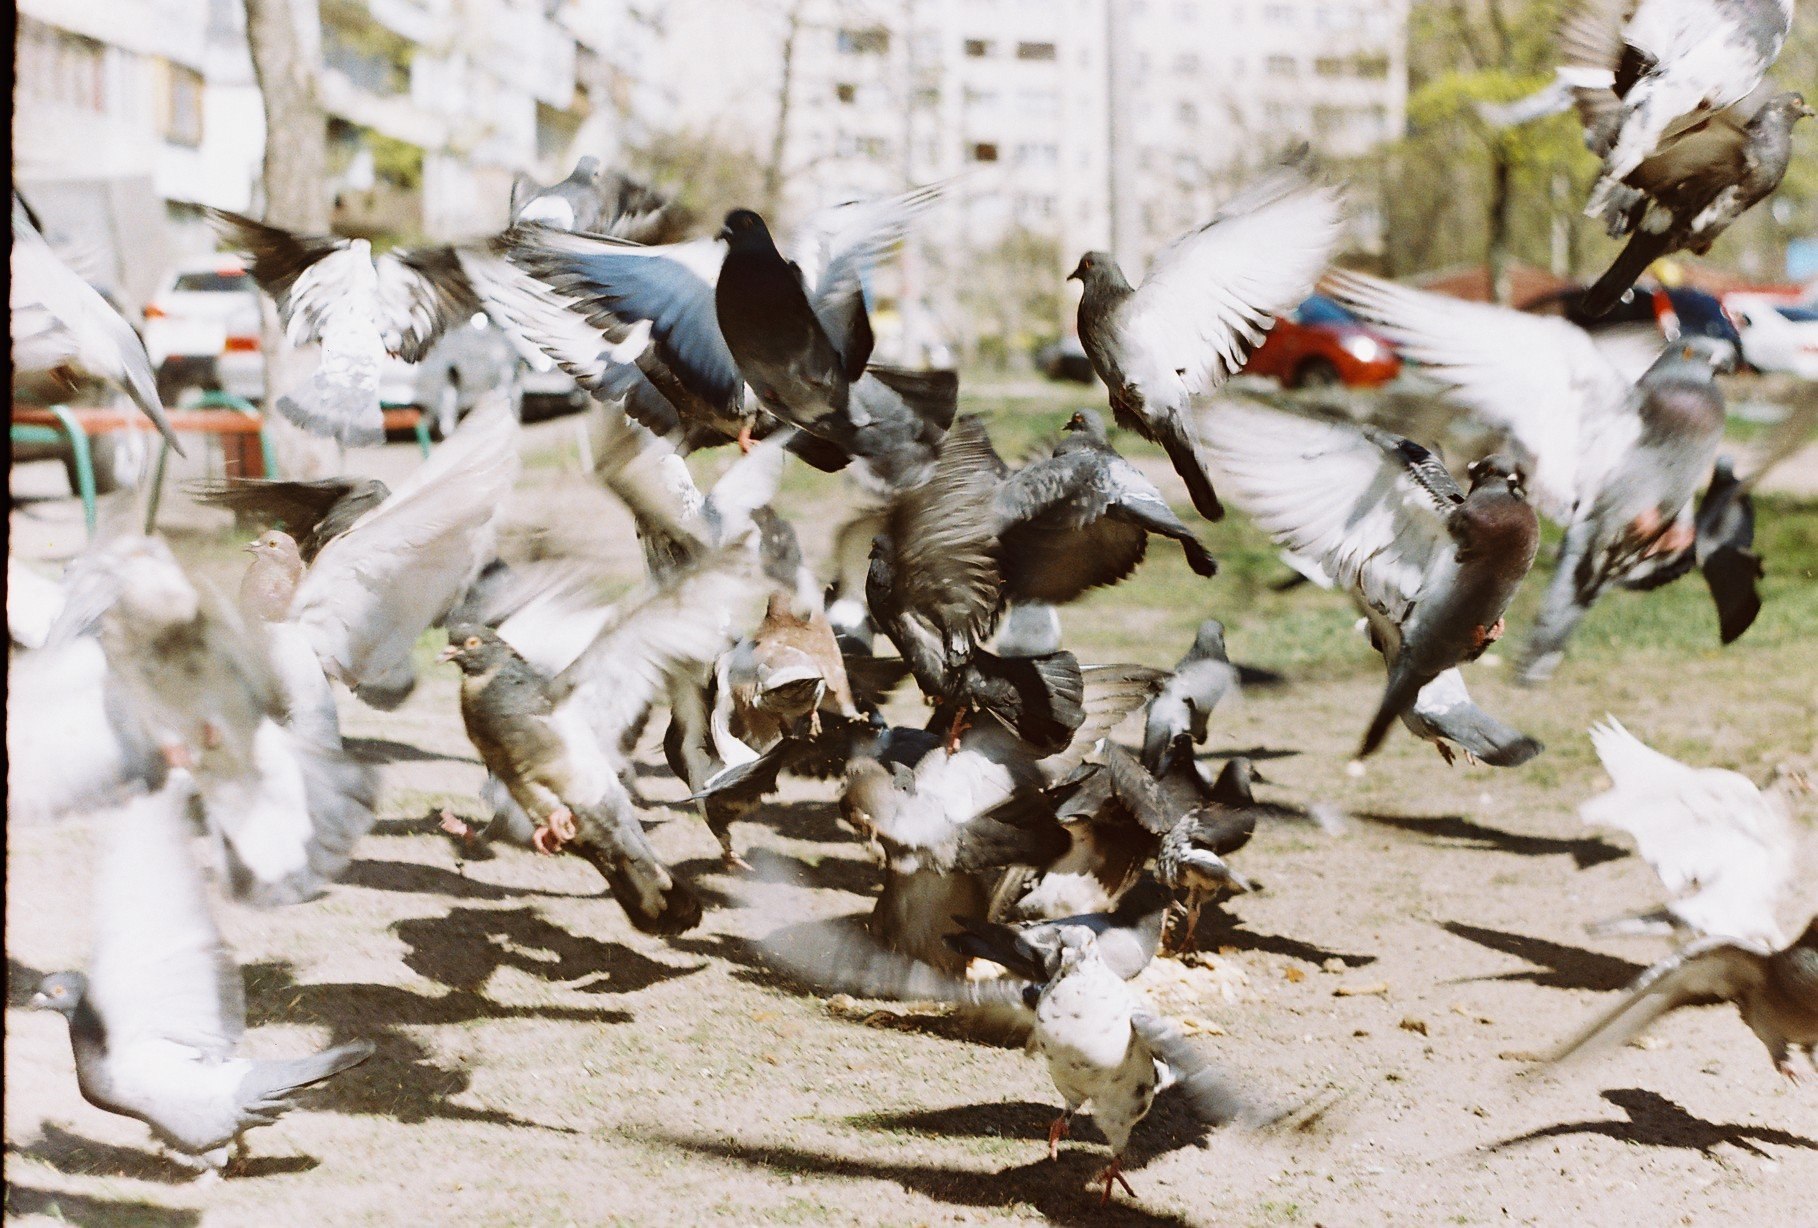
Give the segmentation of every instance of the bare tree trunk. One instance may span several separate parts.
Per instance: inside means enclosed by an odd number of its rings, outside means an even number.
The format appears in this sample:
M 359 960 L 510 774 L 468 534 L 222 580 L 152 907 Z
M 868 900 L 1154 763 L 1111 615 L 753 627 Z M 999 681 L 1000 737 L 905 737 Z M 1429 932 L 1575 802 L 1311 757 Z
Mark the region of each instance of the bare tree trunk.
M 1513 202 L 1512 179 L 1512 157 L 1506 139 L 1499 135 L 1490 141 L 1491 171 L 1487 244 L 1487 269 L 1491 301 L 1507 305 L 1511 292 L 1509 268 L 1510 225 Z
M 774 223 L 781 204 L 784 163 L 787 146 L 787 126 L 791 111 L 795 53 L 802 24 L 803 0 L 794 0 L 787 9 L 782 53 L 777 118 L 763 180 L 765 215 Z
M 266 221 L 306 233 L 325 233 L 329 227 L 326 118 L 317 95 L 321 43 L 318 0 L 244 0 L 251 57 L 263 100 L 266 133 L 262 179 Z M 274 412 L 277 396 L 307 379 L 314 360 L 287 343 L 270 302 L 263 304 L 262 350 L 266 359 L 266 418 L 283 475 L 299 479 L 329 476 L 340 470 L 340 450 L 334 443 L 307 434 Z

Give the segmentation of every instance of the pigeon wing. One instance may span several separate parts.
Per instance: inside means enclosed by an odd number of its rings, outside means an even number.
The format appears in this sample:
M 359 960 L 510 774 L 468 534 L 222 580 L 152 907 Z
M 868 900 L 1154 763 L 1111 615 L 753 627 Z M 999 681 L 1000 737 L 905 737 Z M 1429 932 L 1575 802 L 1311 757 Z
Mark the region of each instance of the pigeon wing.
M 1769 950 L 1727 939 L 1714 938 L 1697 941 L 1643 972 L 1616 1003 L 1548 1055 L 1547 1061 L 1558 1062 L 1584 1052 L 1611 1048 L 1639 1035 L 1659 1016 L 1702 998 L 1715 997 L 1732 1001 L 1767 980 Z

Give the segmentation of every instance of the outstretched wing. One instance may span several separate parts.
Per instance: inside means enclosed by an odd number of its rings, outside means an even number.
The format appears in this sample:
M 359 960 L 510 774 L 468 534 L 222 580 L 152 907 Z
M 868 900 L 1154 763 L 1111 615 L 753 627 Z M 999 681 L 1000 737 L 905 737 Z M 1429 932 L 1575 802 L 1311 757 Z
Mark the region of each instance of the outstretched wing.
M 1705 997 L 1734 1000 L 1766 981 L 1768 949 L 1727 939 L 1712 938 L 1696 942 L 1646 970 L 1625 992 L 1620 1001 L 1597 1017 L 1548 1056 L 1547 1061 L 1559 1062 L 1586 1050 L 1607 1049 L 1633 1039 L 1664 1013 Z

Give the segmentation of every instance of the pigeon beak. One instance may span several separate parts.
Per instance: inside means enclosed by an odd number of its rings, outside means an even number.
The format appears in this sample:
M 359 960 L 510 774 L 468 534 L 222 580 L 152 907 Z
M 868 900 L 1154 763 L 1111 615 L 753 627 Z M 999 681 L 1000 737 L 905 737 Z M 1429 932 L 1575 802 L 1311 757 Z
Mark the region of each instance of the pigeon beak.
M 242 552 L 249 553 L 257 553 L 259 548 L 257 542 L 249 543 L 242 547 Z
M 449 662 L 454 660 L 459 654 L 460 650 L 458 646 L 452 645 L 448 645 L 437 657 L 437 662 Z
M 1818 110 L 1814 109 L 1813 105 L 1809 103 L 1801 104 L 1800 111 L 1801 116 L 1808 118 L 1818 117 Z
M 720 241 L 729 243 L 732 238 L 732 232 L 730 226 L 723 226 L 716 236 Z
M 49 1009 L 52 1005 L 50 996 L 40 990 L 32 995 L 27 1004 L 30 1009 Z

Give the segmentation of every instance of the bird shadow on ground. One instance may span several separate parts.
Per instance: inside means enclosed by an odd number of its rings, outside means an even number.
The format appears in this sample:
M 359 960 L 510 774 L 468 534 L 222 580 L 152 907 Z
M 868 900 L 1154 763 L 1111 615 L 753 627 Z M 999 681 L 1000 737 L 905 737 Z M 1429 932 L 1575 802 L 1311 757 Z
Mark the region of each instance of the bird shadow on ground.
M 1564 854 L 1571 856 L 1579 869 L 1585 869 L 1627 856 L 1627 851 L 1600 838 L 1588 837 L 1569 839 L 1524 835 L 1473 821 L 1457 815 L 1437 816 L 1408 816 L 1378 813 L 1364 813 L 1353 816 L 1358 820 L 1424 836 L 1435 842 L 1446 841 L 1465 847 L 1532 857 Z
M 1043 1151 L 1035 1161 L 1003 1170 L 990 1172 L 923 1164 L 881 1162 L 826 1155 L 797 1148 L 735 1143 L 659 1134 L 648 1136 L 677 1150 L 789 1174 L 805 1174 L 894 1183 L 951 1206 L 993 1208 L 1031 1207 L 1049 1222 L 1064 1225 L 1113 1225 L 1184 1226 L 1191 1223 L 1176 1216 L 1149 1212 L 1119 1197 L 1104 1206 L 1087 1182 L 1105 1166 L 1107 1156 L 1063 1148 L 1059 1161 L 1049 1161 Z
M 852 832 L 838 823 L 839 807 L 831 802 L 807 800 L 788 802 L 771 799 L 761 803 L 739 821 L 768 828 L 785 838 L 831 844 L 852 844 L 856 839 Z
M 5 1211 L 8 1218 L 41 1215 L 86 1228 L 187 1228 L 201 1223 L 201 1213 L 194 1209 L 165 1207 L 138 1201 L 107 1199 L 19 1185 L 9 1180 L 5 1189 Z
M 572 933 L 527 907 L 505 910 L 454 908 L 444 916 L 401 921 L 391 928 L 410 949 L 402 962 L 414 972 L 452 990 L 477 994 L 497 971 L 509 967 L 582 993 L 632 993 L 699 970 L 706 965 L 677 967 L 652 960 L 628 947 Z
M 46 1122 L 37 1141 L 15 1149 L 19 1154 L 43 1161 L 66 1175 L 120 1177 L 176 1185 L 189 1184 L 197 1180 L 198 1172 L 161 1153 L 93 1140 Z M 258 1177 L 307 1172 L 319 1166 L 318 1159 L 306 1155 L 249 1157 L 231 1170 L 238 1176 Z
M 377 765 L 405 762 L 451 762 L 479 766 L 481 761 L 470 755 L 452 755 L 427 750 L 410 744 L 382 738 L 343 738 L 343 745 L 348 754 L 357 761 Z
M 1690 1150 L 1708 1154 L 1723 1142 L 1762 1159 L 1774 1158 L 1755 1144 L 1760 1143 L 1818 1151 L 1818 1142 L 1777 1129 L 1737 1123 L 1715 1124 L 1694 1116 L 1674 1102 L 1654 1092 L 1637 1088 L 1604 1090 L 1600 1096 L 1626 1113 L 1628 1121 L 1601 1120 L 1563 1123 L 1535 1130 L 1488 1146 L 1488 1151 L 1500 1151 L 1551 1138 L 1580 1134 L 1599 1135 L 1632 1144 Z
M 1044 1151 L 1048 1128 L 1061 1111 L 1060 1106 L 1028 1101 L 1016 1101 L 954 1106 L 949 1108 L 892 1113 L 867 1113 L 847 1117 L 847 1123 L 860 1128 L 949 1137 L 978 1137 L 1029 1141 L 1032 1152 Z M 1151 1110 L 1132 1134 L 1125 1156 L 1127 1171 L 1133 1171 L 1169 1153 L 1205 1143 L 1212 1128 L 1197 1120 L 1174 1087 L 1159 1092 Z M 1069 1141 L 1073 1144 L 1107 1144 L 1088 1113 L 1082 1112 L 1071 1123 Z
M 1505 981 L 1528 981 L 1545 987 L 1606 992 L 1626 988 L 1645 970 L 1643 966 L 1620 958 L 1527 936 L 1454 922 L 1444 922 L 1441 927 L 1455 936 L 1477 944 L 1545 967 L 1545 971 L 1513 972 L 1486 976 L 1457 978 L 1452 982 L 1484 980 Z
M 500 901 L 531 896 L 577 898 L 592 898 L 596 893 L 554 891 L 537 888 L 506 886 L 481 881 L 452 870 L 411 861 L 361 860 L 350 863 L 340 881 L 344 885 L 389 892 L 436 895 L 461 899 Z
M 502 1005 L 476 992 L 457 990 L 438 996 L 419 994 L 403 987 L 365 983 L 298 983 L 288 962 L 276 961 L 248 965 L 245 970 L 249 1028 L 269 1023 L 311 1024 L 328 1028 L 333 1044 L 364 1038 L 375 1043 L 374 1057 L 309 1092 L 306 1102 L 310 1107 L 349 1114 L 386 1116 L 411 1124 L 436 1118 L 574 1133 L 569 1129 L 522 1119 L 501 1111 L 453 1103 L 452 1097 L 467 1091 L 473 1082 L 468 1072 L 440 1067 L 423 1045 L 400 1029 L 407 1027 L 466 1023 L 478 1020 L 527 1019 L 608 1024 L 629 1023 L 633 1017 L 622 1010 L 552 1006 L 520 1007 Z
M 1362 967 L 1376 962 L 1377 956 L 1337 952 L 1281 935 L 1261 934 L 1248 930 L 1242 921 L 1215 905 L 1202 910 L 1193 939 L 1193 949 L 1212 952 L 1227 948 L 1242 951 L 1253 951 L 1281 955 L 1319 965 L 1336 958 L 1350 968 Z
M 1195 756 L 1196 761 L 1217 760 L 1228 760 L 1241 757 L 1257 762 L 1294 757 L 1304 753 L 1297 749 L 1256 746 L 1249 748 L 1225 747 L 1198 752 Z
M 6 1004 L 9 1009 L 27 1008 L 33 995 L 46 973 L 16 960 L 9 955 L 7 961 Z
M 863 897 L 875 897 L 880 888 L 882 875 L 878 867 L 870 861 L 851 857 L 827 855 L 793 856 L 762 849 L 748 851 L 747 856 L 759 878 L 765 881 L 819 889 L 837 890 Z

